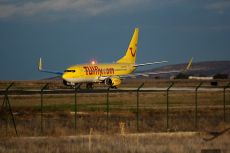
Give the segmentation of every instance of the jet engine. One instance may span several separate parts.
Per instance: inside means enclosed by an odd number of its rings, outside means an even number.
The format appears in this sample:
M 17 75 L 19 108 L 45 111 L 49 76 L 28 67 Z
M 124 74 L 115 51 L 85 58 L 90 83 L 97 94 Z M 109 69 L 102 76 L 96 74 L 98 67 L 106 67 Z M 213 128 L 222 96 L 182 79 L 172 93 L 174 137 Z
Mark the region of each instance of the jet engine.
M 115 87 L 121 84 L 121 79 L 120 78 L 112 77 L 110 78 L 106 78 L 105 81 L 105 85 L 113 87 Z

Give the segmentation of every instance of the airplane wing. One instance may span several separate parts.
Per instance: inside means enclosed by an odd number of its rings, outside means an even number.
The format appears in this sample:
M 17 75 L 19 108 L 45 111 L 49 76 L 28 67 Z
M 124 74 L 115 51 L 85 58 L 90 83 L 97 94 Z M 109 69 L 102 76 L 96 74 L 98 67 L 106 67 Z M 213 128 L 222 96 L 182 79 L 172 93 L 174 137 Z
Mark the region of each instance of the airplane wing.
M 64 73 L 59 71 L 47 70 L 43 69 L 42 64 L 42 60 L 40 57 L 38 65 L 38 69 L 39 71 L 53 74 L 61 75 Z
M 154 62 L 150 63 L 138 64 L 134 65 L 134 67 L 144 66 L 149 65 L 159 64 L 163 63 L 167 63 L 169 61 L 162 61 L 158 62 Z
M 140 73 L 135 73 L 126 75 L 118 76 L 121 78 L 134 78 L 139 76 L 148 77 L 150 76 L 148 75 L 155 75 L 162 74 L 166 74 L 179 73 L 184 71 L 174 70 L 176 71 L 164 71 L 154 72 Z
M 189 70 L 190 70 L 190 68 L 192 64 L 193 58 L 191 58 L 188 64 L 185 69 L 180 70 L 164 71 L 153 72 L 139 73 L 135 73 L 126 75 L 118 76 L 121 78 L 130 78 L 128 77 L 134 78 L 138 76 L 142 76 L 147 77 L 150 75 L 166 74 L 180 73 L 185 72 Z M 163 63 L 167 61 L 162 61 Z

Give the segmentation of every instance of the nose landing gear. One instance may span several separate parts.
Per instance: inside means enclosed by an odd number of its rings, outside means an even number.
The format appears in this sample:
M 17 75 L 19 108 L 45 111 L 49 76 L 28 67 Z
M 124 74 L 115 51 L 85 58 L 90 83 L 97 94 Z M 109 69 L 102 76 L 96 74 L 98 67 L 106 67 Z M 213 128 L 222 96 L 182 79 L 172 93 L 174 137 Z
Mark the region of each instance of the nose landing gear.
M 72 88 L 76 88 L 79 84 L 78 83 L 68 82 L 64 80 L 63 79 L 63 84 L 67 86 L 71 86 Z M 86 89 L 93 89 L 94 88 L 93 83 L 87 83 L 86 85 Z
M 74 88 L 79 84 L 76 84 L 72 82 L 68 82 L 64 80 L 63 79 L 63 84 L 66 86 L 72 86 L 70 87 Z

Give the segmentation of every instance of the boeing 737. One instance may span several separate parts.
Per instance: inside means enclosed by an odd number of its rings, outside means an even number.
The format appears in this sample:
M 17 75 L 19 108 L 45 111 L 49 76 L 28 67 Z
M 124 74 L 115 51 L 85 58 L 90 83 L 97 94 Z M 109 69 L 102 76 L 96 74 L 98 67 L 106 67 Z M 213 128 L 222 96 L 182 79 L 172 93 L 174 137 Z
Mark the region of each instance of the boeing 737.
M 80 83 L 86 83 L 86 86 L 88 89 L 93 88 L 93 84 L 96 83 L 103 83 L 107 86 L 112 88 L 116 88 L 121 84 L 121 80 L 122 78 L 139 76 L 147 76 L 150 74 L 168 73 L 172 73 L 179 72 L 179 71 L 162 72 L 156 73 L 136 73 L 132 74 L 132 73 L 137 67 L 142 66 L 156 64 L 164 63 L 168 61 L 166 61 L 154 62 L 142 64 L 136 64 L 136 58 L 138 39 L 138 35 L 139 29 L 135 27 L 135 30 L 127 50 L 125 55 L 121 58 L 115 63 L 104 64 L 100 64 L 93 62 L 89 64 L 82 64 L 74 65 L 69 67 L 63 72 L 48 70 L 43 69 L 42 66 L 42 60 L 40 57 L 38 68 L 39 71 L 50 73 L 54 74 L 61 75 L 63 80 L 64 85 L 71 86 L 75 86 Z M 191 62 L 190 63 L 187 68 L 188 69 L 190 68 Z

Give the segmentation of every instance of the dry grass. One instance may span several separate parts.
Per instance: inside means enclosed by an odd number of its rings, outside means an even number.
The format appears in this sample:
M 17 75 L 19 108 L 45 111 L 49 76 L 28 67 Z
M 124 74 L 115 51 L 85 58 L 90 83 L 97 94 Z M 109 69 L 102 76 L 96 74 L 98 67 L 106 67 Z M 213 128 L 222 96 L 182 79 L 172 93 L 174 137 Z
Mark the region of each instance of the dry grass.
M 147 153 L 197 153 L 204 149 L 220 149 L 222 153 L 227 153 L 230 151 L 229 132 L 224 135 L 222 135 L 211 141 L 204 141 L 203 139 L 212 136 L 204 133 L 178 132 L 176 133 L 155 133 L 124 135 L 98 135 L 95 133 L 92 135 L 64 137 L 34 137 L 8 138 L 2 138 L 0 142 L 0 152 L 15 153 L 23 153 L 25 152 L 36 153 L 40 152 L 45 153 L 55 152 L 66 153 L 89 153 L 99 153 L 103 152 L 108 153 L 118 153 L 122 152 L 127 153 L 136 153 L 140 152 Z
M 225 128 L 230 127 L 230 123 L 229 112 L 227 115 L 227 122 L 224 123 L 223 118 L 223 114 L 222 110 L 217 109 L 213 109 L 199 110 L 198 115 L 198 129 L 195 128 L 194 119 L 194 111 L 188 109 L 182 110 L 175 109 L 171 109 L 169 113 L 169 129 L 167 129 L 166 124 L 166 109 L 155 109 L 153 110 L 141 110 L 139 118 L 139 126 L 140 132 L 151 132 L 174 131 L 174 132 L 181 131 L 217 131 Z M 74 121 L 74 114 L 67 111 L 51 112 L 44 112 L 43 117 L 43 133 L 41 133 L 41 122 L 40 113 L 26 111 L 14 116 L 16 123 L 18 132 L 20 136 L 38 136 L 42 135 L 53 136 L 62 136 L 71 135 L 75 134 Z M 119 133 L 119 123 L 124 121 L 125 125 L 126 132 L 133 133 L 137 131 L 136 113 L 129 111 L 110 111 L 108 121 L 107 118 L 106 112 L 101 111 L 101 112 L 96 111 L 92 112 L 88 111 L 89 112 L 83 111 L 85 112 L 78 112 L 77 116 L 76 125 L 77 125 L 76 132 L 77 135 L 82 134 L 87 134 L 90 128 L 94 128 L 95 132 L 103 134 L 109 132 L 107 133 L 114 134 Z M 12 122 L 9 122 L 7 132 L 6 131 L 5 120 L 0 120 L 1 127 L 0 128 L 0 136 L 15 136 L 15 134 Z M 108 131 L 106 130 L 108 125 Z
M 198 92 L 198 129 L 195 129 L 194 125 L 195 105 L 195 92 L 173 92 L 171 91 L 169 95 L 169 130 L 174 131 L 214 130 L 223 127 L 223 93 L 221 91 L 215 92 Z M 43 109 L 44 113 L 43 118 L 44 135 L 58 136 L 63 135 L 72 135 L 74 133 L 74 115 L 70 113 L 74 111 L 74 94 L 61 94 L 55 95 L 49 94 L 44 96 L 44 105 Z M 78 94 L 77 101 L 78 105 L 77 106 L 77 134 L 86 134 L 90 128 L 94 128 L 98 133 L 105 133 L 107 128 L 106 103 L 106 93 L 92 93 Z M 25 95 L 9 96 L 11 104 L 15 117 L 17 128 L 21 136 L 35 136 L 40 135 L 41 120 L 40 113 L 40 94 L 36 95 Z M 140 93 L 140 105 L 139 126 L 141 132 L 158 132 L 167 131 L 166 124 L 166 92 L 151 92 L 149 93 Z M 128 132 L 136 132 L 136 93 L 126 92 L 128 93 L 110 93 L 109 98 L 109 116 L 108 125 L 110 133 L 117 133 L 119 130 L 119 123 L 124 121 Z M 23 88 L 33 85 L 37 88 L 37 87 L 42 85 L 43 81 L 33 82 L 19 82 L 16 86 Z M 224 125 L 229 125 L 230 119 L 230 108 L 229 106 L 230 94 L 228 91 L 226 95 L 227 106 L 226 108 L 227 124 Z M 176 81 L 176 84 L 182 86 L 186 85 L 189 86 L 199 84 L 195 81 Z M 148 81 L 152 84 L 165 85 L 169 83 L 169 81 L 160 81 Z M 11 121 L 9 124 L 8 135 L 14 135 L 14 130 Z M 5 135 L 5 126 L 1 126 L 0 135 Z M 1 86 L 9 84 L 7 82 L 0 82 Z M 4 120 L 0 120 L 0 125 L 5 125 Z M 123 85 L 132 85 L 132 80 L 128 80 L 131 82 Z M 51 87 L 61 82 L 51 82 L 53 83 Z M 0 96 L 0 101 L 3 101 L 3 96 Z
M 218 137 L 212 141 L 206 142 L 202 138 L 209 138 L 208 131 L 221 131 L 230 127 L 230 106 L 229 108 L 230 93 L 227 91 L 226 98 L 227 103 L 226 112 L 226 122 L 223 121 L 223 92 L 199 92 L 198 97 L 198 128 L 194 128 L 194 115 L 195 111 L 194 98 L 195 94 L 192 92 L 170 92 L 169 97 L 169 129 L 166 128 L 166 92 L 160 92 L 140 93 L 140 101 L 139 128 L 141 133 L 151 132 L 147 134 L 128 134 L 131 133 L 136 133 L 137 129 L 136 124 L 136 93 L 110 93 L 109 100 L 109 115 L 107 121 L 106 106 L 106 93 L 102 94 L 78 94 L 77 103 L 77 126 L 75 134 L 74 121 L 74 94 L 44 95 L 43 133 L 41 133 L 40 95 L 27 95 L 9 96 L 14 114 L 18 132 L 20 137 L 15 137 L 13 125 L 11 121 L 9 121 L 6 128 L 5 120 L 0 119 L 0 152 L 15 153 L 22 153 L 27 152 L 34 153 L 41 152 L 45 153 L 52 152 L 62 153 L 83 152 L 97 153 L 101 152 L 116 153 L 120 152 L 133 153 L 143 152 L 170 153 L 194 153 L 199 152 L 203 149 L 220 149 L 224 153 L 230 152 L 229 135 L 229 131 L 225 134 Z M 122 85 L 125 87 L 137 87 L 141 82 L 145 81 L 145 86 L 164 87 L 169 85 L 171 81 L 164 81 L 160 80 L 154 81 L 150 80 L 129 80 Z M 42 87 L 47 81 L 31 81 L 25 82 L 19 81 L 14 88 L 25 89 L 32 88 L 37 89 Z M 199 84 L 199 81 L 176 80 L 176 86 L 183 87 L 193 87 Z M 63 87 L 60 81 L 52 81 L 49 88 L 56 88 Z M 125 123 L 125 136 L 117 135 L 120 131 L 119 123 Z M 9 83 L 0 81 L 0 88 L 4 89 Z M 89 142 L 89 131 L 93 127 L 93 134 L 91 138 L 91 142 Z M 196 134 L 189 132 L 180 132 L 182 131 L 200 131 L 201 133 Z M 228 81 L 220 81 L 219 85 L 224 86 Z M 210 86 L 210 82 L 205 82 L 203 86 Z M 174 133 L 151 133 L 154 132 L 166 132 L 170 131 Z M 65 137 L 77 134 L 77 137 Z M 3 101 L 3 96 L 0 96 L 0 102 Z M 39 137 L 41 135 L 50 137 Z M 24 137 L 26 136 L 37 136 L 35 137 Z

